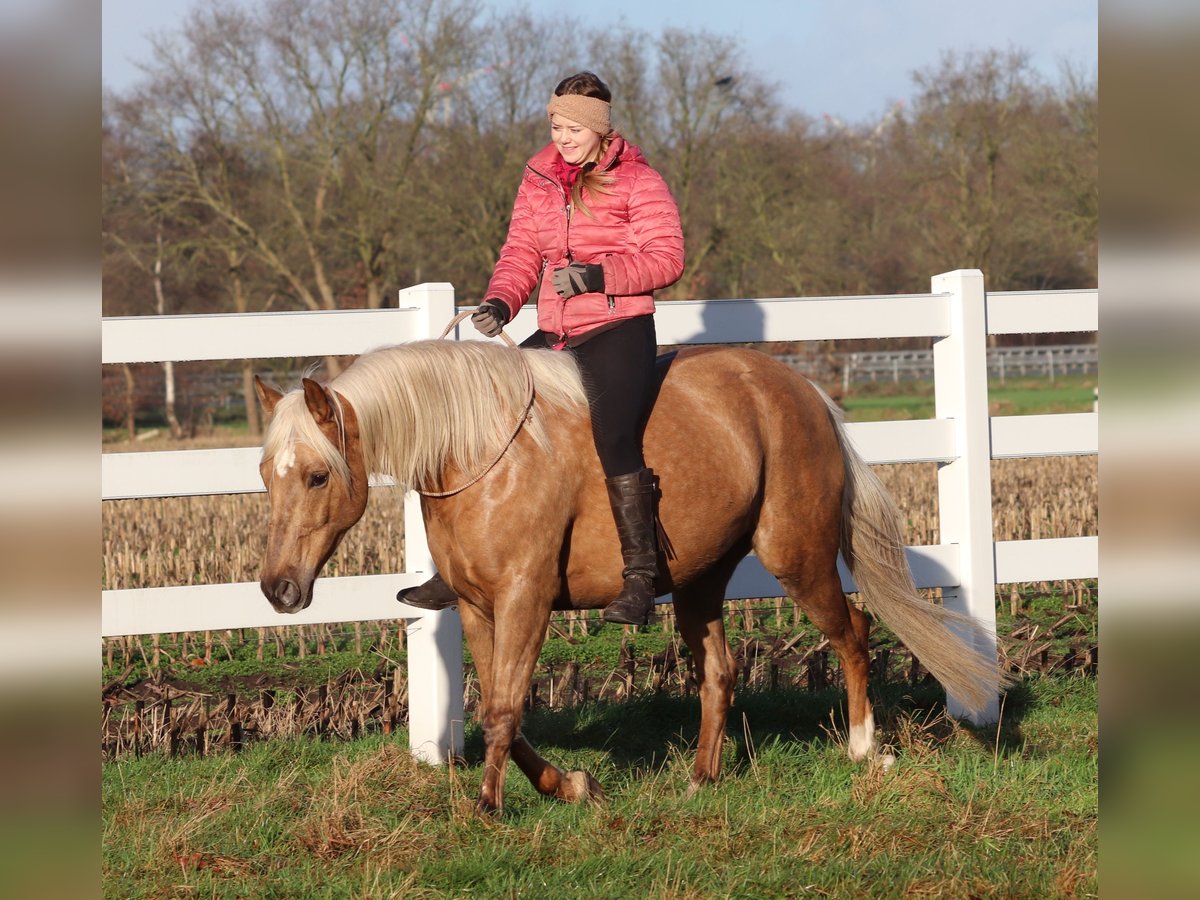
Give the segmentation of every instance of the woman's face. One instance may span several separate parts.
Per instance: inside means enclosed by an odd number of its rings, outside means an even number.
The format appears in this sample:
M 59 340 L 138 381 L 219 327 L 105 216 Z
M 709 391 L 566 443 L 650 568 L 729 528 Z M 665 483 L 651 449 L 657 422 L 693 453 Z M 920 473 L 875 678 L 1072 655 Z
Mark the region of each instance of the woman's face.
M 595 160 L 602 137 L 599 133 L 555 113 L 551 118 L 551 138 L 564 160 L 571 165 L 580 165 Z

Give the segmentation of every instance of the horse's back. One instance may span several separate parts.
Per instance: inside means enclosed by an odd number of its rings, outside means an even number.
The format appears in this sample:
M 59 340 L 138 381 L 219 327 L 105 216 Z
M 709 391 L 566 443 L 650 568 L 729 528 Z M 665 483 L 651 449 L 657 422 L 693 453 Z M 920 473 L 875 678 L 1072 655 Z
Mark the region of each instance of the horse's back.
M 775 451 L 780 441 L 787 442 L 794 452 L 803 454 L 811 450 L 823 452 L 837 442 L 824 399 L 811 383 L 784 364 L 760 351 L 731 347 L 686 348 L 663 358 L 660 388 L 645 436 L 648 452 L 659 443 L 678 446 L 678 430 L 686 416 L 704 423 L 709 430 L 719 428 L 725 431 L 704 441 L 705 446 L 728 445 L 730 452 L 756 447 L 765 452 Z
M 678 578 L 689 579 L 715 560 L 751 543 L 764 519 L 773 522 L 816 514 L 817 519 L 835 520 L 841 507 L 842 461 L 836 433 L 823 397 L 808 381 L 783 364 L 758 351 L 740 348 L 687 348 L 670 360 L 643 439 L 647 464 L 659 475 L 661 488 L 660 517 L 679 558 L 671 568 Z

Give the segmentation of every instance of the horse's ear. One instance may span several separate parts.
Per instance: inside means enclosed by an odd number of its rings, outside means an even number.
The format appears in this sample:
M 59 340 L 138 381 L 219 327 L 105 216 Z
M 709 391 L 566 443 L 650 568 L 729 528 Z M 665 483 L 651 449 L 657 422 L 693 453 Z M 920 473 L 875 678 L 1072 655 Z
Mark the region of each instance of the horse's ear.
M 306 377 L 302 381 L 306 406 L 319 426 L 336 420 L 332 400 L 326 389 L 317 382 Z
M 255 374 L 254 381 L 257 395 L 265 412 L 268 417 L 272 416 L 275 408 L 277 404 L 282 397 L 282 392 L 264 383 L 259 376 Z

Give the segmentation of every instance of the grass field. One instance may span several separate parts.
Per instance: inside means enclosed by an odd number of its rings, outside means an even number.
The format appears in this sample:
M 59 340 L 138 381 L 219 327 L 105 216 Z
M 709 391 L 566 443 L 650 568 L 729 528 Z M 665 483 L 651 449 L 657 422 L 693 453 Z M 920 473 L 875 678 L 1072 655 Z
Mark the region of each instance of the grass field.
M 1094 390 L 1097 382 L 1095 376 L 1070 375 L 1056 379 L 1054 383 L 1049 383 L 1043 378 L 1008 379 L 1004 382 L 994 379 L 989 384 L 989 410 L 991 415 L 1019 415 L 1091 411 L 1095 400 Z M 934 390 L 932 381 L 880 382 L 854 385 L 841 401 L 848 421 L 871 421 L 932 418 L 934 414 Z
M 539 797 L 510 766 L 506 812 L 498 819 L 476 817 L 471 809 L 481 776 L 479 731 L 468 730 L 468 765 L 449 771 L 421 766 L 410 759 L 403 734 L 344 743 L 301 739 L 260 744 L 239 755 L 180 760 L 160 755 L 105 764 L 103 775 L 103 891 L 107 897 L 211 896 L 220 897 L 669 897 L 914 896 L 1085 896 L 1097 892 L 1097 698 L 1094 678 L 1038 678 L 1008 692 L 1002 728 L 976 732 L 946 719 L 931 688 L 876 698 L 881 735 L 899 757 L 890 771 L 849 762 L 839 728 L 841 695 L 832 691 L 740 694 L 730 720 L 723 781 L 688 798 L 685 794 L 699 712 L 696 700 L 661 698 L 535 713 L 523 730 L 553 762 L 587 768 L 603 783 L 609 798 L 602 806 L 568 806 Z

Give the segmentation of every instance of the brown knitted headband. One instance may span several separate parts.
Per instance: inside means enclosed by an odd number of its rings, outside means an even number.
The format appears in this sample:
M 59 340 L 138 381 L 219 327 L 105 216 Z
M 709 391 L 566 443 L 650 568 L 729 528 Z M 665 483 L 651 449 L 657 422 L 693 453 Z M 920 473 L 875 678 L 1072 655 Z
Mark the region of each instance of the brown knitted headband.
M 569 120 L 584 126 L 604 136 L 611 132 L 610 115 L 611 107 L 609 103 L 600 99 L 579 94 L 553 95 L 546 108 L 548 117 L 558 114 Z

